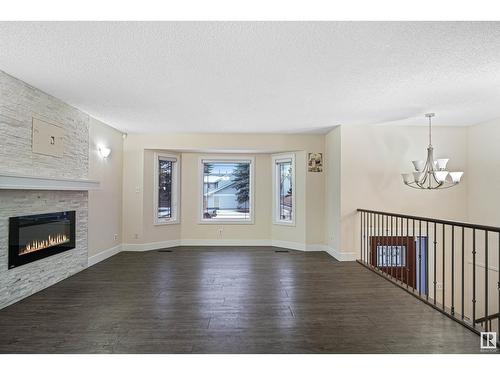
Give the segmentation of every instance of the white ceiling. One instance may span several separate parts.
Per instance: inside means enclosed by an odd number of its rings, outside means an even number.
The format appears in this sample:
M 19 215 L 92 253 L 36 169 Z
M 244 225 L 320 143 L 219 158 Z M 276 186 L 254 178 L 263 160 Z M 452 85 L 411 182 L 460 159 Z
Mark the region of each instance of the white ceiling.
M 500 116 L 500 22 L 248 22 L 244 23 L 204 22 L 50 22 L 45 23 L 0 22 L 0 69 L 81 109 L 124 132 L 224 132 L 321 133 L 338 124 L 425 124 L 424 112 L 437 112 L 435 125 L 469 125 Z

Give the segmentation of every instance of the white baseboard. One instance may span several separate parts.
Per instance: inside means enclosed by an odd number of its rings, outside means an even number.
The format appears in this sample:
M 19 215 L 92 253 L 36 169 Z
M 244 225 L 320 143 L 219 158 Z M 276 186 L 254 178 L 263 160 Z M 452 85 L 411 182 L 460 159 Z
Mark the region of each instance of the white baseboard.
M 357 254 L 353 252 L 340 252 L 324 244 L 307 244 L 296 242 L 276 240 L 270 240 L 264 239 L 256 240 L 250 239 L 246 240 L 232 239 L 184 239 L 180 240 L 172 240 L 139 244 L 123 244 L 120 251 L 147 251 L 165 248 L 169 248 L 179 246 L 271 246 L 301 251 L 324 251 L 328 253 L 336 259 L 340 261 L 355 261 L 357 258 Z
M 337 260 L 340 261 L 355 261 L 358 257 L 356 253 L 352 252 L 341 252 L 326 245 L 324 245 L 325 247 L 325 251 L 328 253 Z
M 327 246 L 323 244 L 307 244 L 306 247 L 306 251 L 323 251 L 328 252 L 328 246 Z
M 182 239 L 180 242 L 182 246 L 271 246 L 270 240 L 263 240 L 245 239 L 241 240 L 237 239 Z
M 109 249 L 103 251 L 88 258 L 88 267 L 92 266 L 110 257 L 119 253 L 122 249 L 122 245 L 120 244 L 118 245 L 113 247 Z
M 172 247 L 181 246 L 181 240 L 166 240 L 168 241 L 163 241 L 147 243 L 137 244 L 122 244 L 122 251 L 146 251 Z
M 274 246 L 277 247 L 290 249 L 302 251 L 306 251 L 306 244 L 302 243 L 286 241 L 276 240 L 271 240 L 270 242 L 270 246 Z

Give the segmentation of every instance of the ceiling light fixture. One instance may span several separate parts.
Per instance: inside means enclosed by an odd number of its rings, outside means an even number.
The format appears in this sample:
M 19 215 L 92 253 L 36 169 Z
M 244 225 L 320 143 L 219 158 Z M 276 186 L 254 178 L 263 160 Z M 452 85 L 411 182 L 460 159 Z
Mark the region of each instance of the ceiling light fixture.
M 440 159 L 434 160 L 433 151 L 431 131 L 431 119 L 436 115 L 433 113 L 425 114 L 429 121 L 429 144 L 427 150 L 427 160 L 414 160 L 412 161 L 415 171 L 411 174 L 408 173 L 402 174 L 404 184 L 415 189 L 442 189 L 455 186 L 460 183 L 463 172 L 449 172 L 446 168 L 449 159 Z

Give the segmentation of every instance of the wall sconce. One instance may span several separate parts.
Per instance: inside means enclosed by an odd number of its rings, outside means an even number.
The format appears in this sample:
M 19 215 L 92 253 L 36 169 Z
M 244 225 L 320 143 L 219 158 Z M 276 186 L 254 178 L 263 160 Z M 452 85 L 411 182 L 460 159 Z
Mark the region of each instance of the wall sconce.
M 103 158 L 107 158 L 110 154 L 111 153 L 111 149 L 101 145 L 98 149 L 100 154 Z

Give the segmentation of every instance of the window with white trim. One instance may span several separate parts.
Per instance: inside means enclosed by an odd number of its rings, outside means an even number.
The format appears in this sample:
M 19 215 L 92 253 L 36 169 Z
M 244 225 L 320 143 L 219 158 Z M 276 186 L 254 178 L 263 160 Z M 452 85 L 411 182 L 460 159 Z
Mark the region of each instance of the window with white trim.
M 253 170 L 254 158 L 233 158 L 200 159 L 201 192 L 200 219 L 200 223 L 222 223 L 220 222 L 249 224 L 253 223 Z
M 273 165 L 273 220 L 274 224 L 291 225 L 295 225 L 295 154 L 281 154 L 279 155 L 273 155 L 272 159 Z
M 160 153 L 155 153 L 154 160 L 155 166 L 154 170 L 155 175 L 154 204 L 154 224 L 171 224 L 179 222 L 179 161 L 176 155 Z

